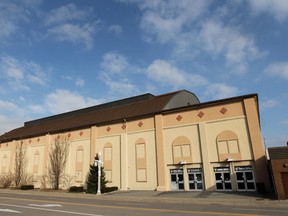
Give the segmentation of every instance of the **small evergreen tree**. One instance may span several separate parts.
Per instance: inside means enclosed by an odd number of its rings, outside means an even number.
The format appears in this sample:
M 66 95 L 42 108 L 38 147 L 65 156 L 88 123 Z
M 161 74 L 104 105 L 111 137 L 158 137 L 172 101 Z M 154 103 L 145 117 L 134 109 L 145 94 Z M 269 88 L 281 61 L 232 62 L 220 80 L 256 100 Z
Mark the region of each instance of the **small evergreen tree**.
M 94 162 L 91 166 L 90 164 L 90 171 L 86 182 L 87 186 L 87 193 L 96 194 L 98 189 L 98 169 L 99 167 L 94 165 Z M 105 177 L 105 173 L 104 168 L 105 167 L 101 166 L 101 192 L 103 192 L 105 190 L 107 182 L 108 182 Z M 99 160 L 99 155 L 97 154 L 95 158 L 95 160 Z

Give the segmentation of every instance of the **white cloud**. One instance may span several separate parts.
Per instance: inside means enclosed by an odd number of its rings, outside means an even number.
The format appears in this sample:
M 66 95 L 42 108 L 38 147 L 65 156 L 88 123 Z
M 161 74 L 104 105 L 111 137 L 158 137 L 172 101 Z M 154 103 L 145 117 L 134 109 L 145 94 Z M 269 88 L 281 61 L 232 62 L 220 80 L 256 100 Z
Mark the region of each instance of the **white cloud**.
M 8 117 L 0 114 L 0 135 L 4 134 L 4 133 L 16 128 L 17 128 L 23 125 L 24 120 L 18 117 L 12 116 L 11 118 L 10 116 Z
M 21 29 L 23 23 L 25 24 L 30 22 L 32 12 L 33 13 L 36 9 L 37 11 L 37 6 L 43 1 L 39 0 L 23 0 L 19 1 L 5 0 L 1 0 L 0 3 L 0 44 L 2 43 L 6 43 L 8 39 L 10 39 L 12 35 L 17 34 L 21 31 L 18 30 Z
M 103 57 L 103 60 L 100 66 L 102 70 L 110 74 L 118 74 L 124 71 L 129 65 L 127 60 L 125 56 L 112 52 L 108 52 L 110 53 L 106 53 Z
M 137 95 L 140 91 L 136 85 L 134 85 L 132 80 L 136 73 L 142 72 L 142 69 L 129 63 L 127 58 L 123 55 L 113 52 L 109 52 L 104 55 L 100 64 L 101 73 L 100 74 L 99 79 L 101 79 L 109 89 L 109 93 L 125 96 Z
M 263 110 L 265 110 L 273 108 L 278 106 L 279 105 L 278 101 L 277 101 L 273 99 L 268 99 L 264 101 L 261 101 L 260 105 L 260 109 Z
M 37 64 L 29 61 L 21 61 L 13 57 L 9 56 L 2 56 L 0 60 L 0 73 L 2 76 L 8 83 L 13 90 L 30 90 L 28 83 L 36 84 L 41 86 L 45 86 L 48 80 L 48 77 L 46 72 L 44 72 L 40 65 Z
M 228 3 L 224 6 L 216 6 L 214 11 L 211 6 L 210 14 L 206 14 L 212 1 L 192 0 L 170 0 L 164 1 L 162 0 L 148 1 L 129 0 L 124 2 L 137 3 L 142 13 L 141 23 L 140 25 L 145 34 L 147 41 L 155 41 L 164 44 L 169 43 L 173 48 L 173 58 L 184 60 L 189 60 L 194 59 L 198 56 L 203 55 L 209 55 L 215 60 L 224 59 L 224 64 L 232 73 L 241 74 L 245 73 L 250 62 L 258 58 L 262 57 L 267 54 L 259 50 L 253 37 L 243 33 L 236 27 L 225 25 L 221 20 L 228 17 L 229 6 Z
M 27 21 L 27 15 L 21 6 L 12 2 L 6 1 L 0 1 L 0 39 L 3 39 L 8 37 L 12 34 L 16 32 L 17 28 L 19 27 L 19 23 Z
M 48 36 L 58 41 L 63 42 L 71 42 L 75 44 L 80 44 L 84 45 L 88 49 L 92 49 L 94 41 L 93 40 L 94 35 L 101 26 L 101 20 L 96 20 L 87 22 L 85 19 L 93 15 L 93 8 L 91 7 L 84 9 L 85 10 L 78 9 L 76 5 L 72 3 L 59 7 L 51 11 L 47 14 L 44 22 L 49 27 L 47 31 L 48 32 Z
M 5 101 L 0 100 L 0 110 L 12 111 L 12 112 L 16 110 L 17 110 L 17 105 L 11 102 Z
M 112 78 L 108 76 L 104 76 L 106 77 L 104 80 L 105 84 L 108 86 L 109 90 L 110 93 L 119 95 L 123 95 L 127 96 L 136 95 L 140 93 L 139 89 L 128 79 L 127 78 L 117 79 L 110 79 Z
M 275 17 L 275 19 L 279 21 L 283 21 L 287 19 L 288 17 L 288 5 L 287 0 L 248 0 L 254 12 L 258 13 L 265 12 L 270 14 Z
M 224 84 L 218 83 L 213 83 L 208 86 L 206 92 L 205 90 L 204 95 L 210 97 L 214 99 L 214 100 L 219 99 L 227 98 L 235 96 L 238 94 L 238 89 L 235 87 Z
M 66 41 L 71 42 L 77 44 L 84 44 L 87 49 L 91 49 L 93 46 L 93 36 L 96 31 L 97 31 L 99 24 L 99 22 L 96 22 L 92 23 L 87 23 L 83 25 L 65 23 L 65 24 L 58 25 L 49 29 L 47 34 L 53 37 L 57 40 L 63 42 L 61 41 Z
M 108 27 L 108 31 L 113 33 L 118 36 L 122 34 L 123 30 L 121 26 L 119 25 L 112 25 Z
M 162 0 L 152 1 L 147 0 L 145 1 L 134 1 L 139 3 L 140 9 L 144 11 L 141 23 L 141 28 L 147 33 L 155 36 L 157 41 L 163 43 L 176 39 L 178 34 L 188 25 L 194 22 L 200 15 L 204 13 L 209 3 L 208 1 L 196 0 L 176 0 L 160 1 Z
M 171 63 L 164 60 L 155 60 L 152 64 L 148 66 L 147 70 L 146 70 L 148 78 L 164 85 L 169 85 L 175 87 L 173 88 L 178 88 L 190 86 L 202 86 L 206 84 L 207 84 L 207 80 L 203 77 L 200 75 L 189 73 L 187 73 L 171 64 Z
M 79 87 L 83 87 L 85 84 L 85 80 L 79 77 L 75 77 L 77 78 L 67 75 L 63 76 L 62 75 L 62 79 L 63 79 L 74 82 L 75 86 Z
M 53 114 L 57 114 L 86 107 L 98 104 L 104 100 L 96 100 L 92 98 L 85 98 L 81 95 L 75 92 L 71 92 L 67 90 L 61 89 L 59 89 L 46 96 L 44 105 L 47 110 L 51 113 Z
M 288 80 L 288 62 L 275 62 L 270 64 L 264 69 L 264 73 L 265 73 L 269 75 L 279 77 Z
M 84 11 L 86 10 L 79 10 L 75 4 L 71 3 L 70 4 L 62 6 L 51 11 L 47 15 L 45 19 L 45 24 L 48 25 L 55 24 L 64 23 L 68 21 L 77 20 L 81 20 L 87 16 L 87 15 L 91 14 L 93 10 L 91 9 Z
M 237 29 L 232 27 L 224 26 L 219 22 L 212 21 L 208 21 L 203 23 L 201 30 L 198 37 L 199 38 L 204 50 L 211 54 L 215 56 L 221 55 L 225 58 L 226 62 L 226 66 L 236 73 L 240 74 L 245 73 L 249 62 L 265 55 L 265 52 L 260 52 L 255 44 L 254 40 L 250 37 L 242 34 Z
M 83 87 L 85 84 L 85 80 L 80 78 L 77 78 L 75 82 L 75 86 L 79 87 Z
M 29 110 L 33 112 L 34 113 L 41 113 L 41 114 L 46 112 L 45 106 L 44 108 L 42 105 L 35 105 L 31 104 L 33 105 L 29 105 Z

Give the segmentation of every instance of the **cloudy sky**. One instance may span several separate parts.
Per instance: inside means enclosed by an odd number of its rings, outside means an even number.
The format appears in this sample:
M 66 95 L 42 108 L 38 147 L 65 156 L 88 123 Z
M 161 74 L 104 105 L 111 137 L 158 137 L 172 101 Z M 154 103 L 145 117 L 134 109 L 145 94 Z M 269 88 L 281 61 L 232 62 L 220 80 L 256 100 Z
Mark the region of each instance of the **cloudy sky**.
M 0 0 L 0 134 L 21 126 L 27 121 L 148 92 L 157 95 L 177 90 L 186 89 L 195 93 L 202 102 L 254 93 L 259 93 L 261 125 L 262 133 L 268 147 L 286 145 L 288 136 L 288 0 L 282 0 L 152 0 L 37 0 Z

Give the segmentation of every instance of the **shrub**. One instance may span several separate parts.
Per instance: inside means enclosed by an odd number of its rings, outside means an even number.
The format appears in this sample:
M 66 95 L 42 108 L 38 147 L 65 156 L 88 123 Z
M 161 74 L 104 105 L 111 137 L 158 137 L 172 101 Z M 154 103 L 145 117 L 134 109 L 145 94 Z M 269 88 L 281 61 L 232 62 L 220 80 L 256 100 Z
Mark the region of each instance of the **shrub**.
M 113 191 L 117 191 L 118 189 L 118 187 L 116 186 L 112 186 L 114 187 L 107 187 L 102 189 L 101 192 L 104 193 L 108 193 Z
M 82 186 L 76 187 L 78 186 L 73 186 L 69 188 L 69 192 L 80 192 L 80 193 L 84 192 L 84 187 Z
M 29 190 L 34 189 L 34 185 L 22 185 L 21 188 L 21 190 Z

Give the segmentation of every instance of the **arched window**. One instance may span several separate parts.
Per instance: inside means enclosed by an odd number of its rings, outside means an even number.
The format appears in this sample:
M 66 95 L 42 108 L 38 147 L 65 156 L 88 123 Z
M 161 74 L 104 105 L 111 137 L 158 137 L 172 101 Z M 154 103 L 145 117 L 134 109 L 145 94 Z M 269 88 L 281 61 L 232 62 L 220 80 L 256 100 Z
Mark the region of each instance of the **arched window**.
M 173 141 L 172 145 L 173 163 L 176 164 L 183 162 L 187 163 L 191 163 L 192 162 L 191 149 L 191 145 L 190 141 L 187 137 L 183 136 L 179 136 Z
M 112 143 L 109 142 L 104 145 L 104 156 L 103 160 L 104 164 L 104 168 L 106 175 L 105 174 L 106 179 L 108 182 L 112 182 Z
M 141 138 L 142 139 L 138 139 L 135 144 L 136 165 L 136 180 L 139 182 L 147 181 L 147 166 L 146 149 L 146 145 L 145 140 Z
M 7 157 L 6 153 L 3 157 L 2 162 L 2 168 L 1 172 L 2 174 L 6 174 L 6 169 L 7 161 Z
M 38 175 L 39 165 L 40 155 L 39 151 L 37 151 L 34 153 L 34 157 L 33 170 L 33 180 L 35 183 L 38 179 Z
M 229 160 L 241 159 L 241 155 L 240 153 L 238 136 L 232 131 L 228 130 L 224 131 L 222 131 L 217 137 L 217 146 L 218 156 L 220 161 L 227 160 L 231 159 Z
M 80 146 L 77 148 L 76 155 L 76 182 L 82 182 L 83 178 L 83 159 L 84 155 L 83 155 L 84 153 L 83 148 L 84 147 Z

